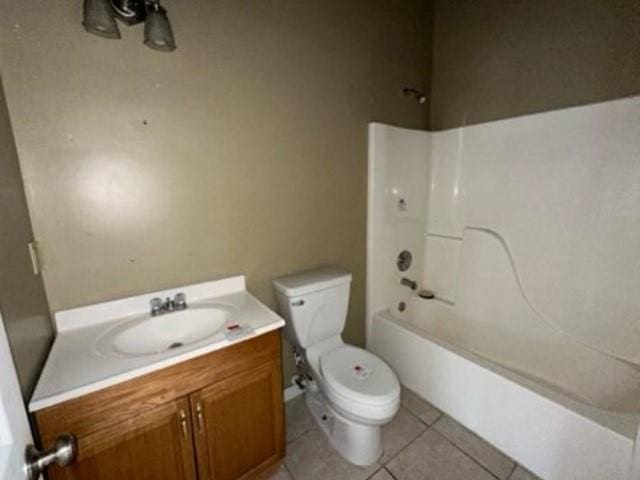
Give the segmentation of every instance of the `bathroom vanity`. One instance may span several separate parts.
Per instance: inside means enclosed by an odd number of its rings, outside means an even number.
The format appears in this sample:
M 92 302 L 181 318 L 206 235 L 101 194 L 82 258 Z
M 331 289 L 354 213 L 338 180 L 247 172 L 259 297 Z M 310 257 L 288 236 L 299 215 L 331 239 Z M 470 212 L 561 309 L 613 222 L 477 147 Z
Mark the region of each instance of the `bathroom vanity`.
M 64 468 L 54 466 L 49 469 L 50 479 L 96 480 L 107 479 L 206 479 L 227 480 L 255 477 L 284 457 L 284 439 L 280 329 L 285 322 L 244 290 L 244 277 L 179 288 L 193 313 L 186 316 L 174 311 L 154 317 L 140 311 L 147 308 L 152 298 L 168 296 L 173 292 L 160 292 L 56 314 L 58 334 L 30 406 L 39 430 L 42 448 L 50 448 L 61 434 L 71 433 L 77 438 L 78 454 L 74 463 Z M 168 321 L 185 322 L 193 325 L 170 327 Z M 211 326 L 220 322 L 219 310 L 226 311 L 218 330 Z M 163 341 L 167 346 L 156 352 Z M 153 331 L 158 326 L 163 334 Z

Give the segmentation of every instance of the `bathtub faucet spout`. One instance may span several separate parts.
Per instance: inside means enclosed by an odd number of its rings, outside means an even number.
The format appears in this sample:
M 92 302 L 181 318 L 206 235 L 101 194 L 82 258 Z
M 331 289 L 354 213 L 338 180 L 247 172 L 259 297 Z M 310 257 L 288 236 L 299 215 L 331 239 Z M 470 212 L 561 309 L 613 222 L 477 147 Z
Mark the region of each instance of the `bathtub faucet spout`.
M 417 288 L 417 282 L 409 279 L 405 277 L 403 277 L 400 282 L 401 284 L 410 288 L 413 290 L 416 290 Z

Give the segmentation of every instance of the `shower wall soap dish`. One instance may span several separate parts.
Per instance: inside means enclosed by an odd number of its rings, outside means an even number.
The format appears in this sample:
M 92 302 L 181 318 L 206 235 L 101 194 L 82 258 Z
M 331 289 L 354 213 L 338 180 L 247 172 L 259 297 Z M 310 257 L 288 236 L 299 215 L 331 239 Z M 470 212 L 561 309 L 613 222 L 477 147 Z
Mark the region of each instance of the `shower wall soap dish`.
M 435 298 L 435 295 L 433 291 L 424 289 L 426 290 L 421 290 L 418 292 L 418 296 L 421 298 L 426 299 L 431 299 Z

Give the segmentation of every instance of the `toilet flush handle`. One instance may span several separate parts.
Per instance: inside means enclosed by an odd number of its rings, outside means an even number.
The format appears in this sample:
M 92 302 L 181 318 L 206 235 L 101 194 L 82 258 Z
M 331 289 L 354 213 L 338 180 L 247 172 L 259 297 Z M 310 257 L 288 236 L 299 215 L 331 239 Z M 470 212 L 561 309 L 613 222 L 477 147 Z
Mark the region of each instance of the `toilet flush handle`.
M 291 305 L 295 307 L 299 306 L 303 306 L 305 302 L 303 301 L 305 300 L 302 299 L 298 300 L 291 302 Z

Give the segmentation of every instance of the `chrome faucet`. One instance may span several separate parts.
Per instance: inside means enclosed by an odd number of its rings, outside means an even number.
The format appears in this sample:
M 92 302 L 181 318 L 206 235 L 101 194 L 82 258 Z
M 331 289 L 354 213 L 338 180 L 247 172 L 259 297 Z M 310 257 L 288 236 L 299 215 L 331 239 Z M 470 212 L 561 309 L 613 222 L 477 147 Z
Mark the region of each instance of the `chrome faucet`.
M 185 294 L 180 292 L 175 295 L 173 299 L 171 299 L 168 296 L 164 302 L 160 297 L 153 298 L 150 302 L 151 310 L 150 312 L 151 316 L 155 316 L 175 311 L 183 310 L 187 308 L 186 298 Z
M 410 288 L 413 290 L 416 290 L 417 288 L 417 282 L 409 279 L 405 277 L 403 277 L 400 282 L 401 284 Z

